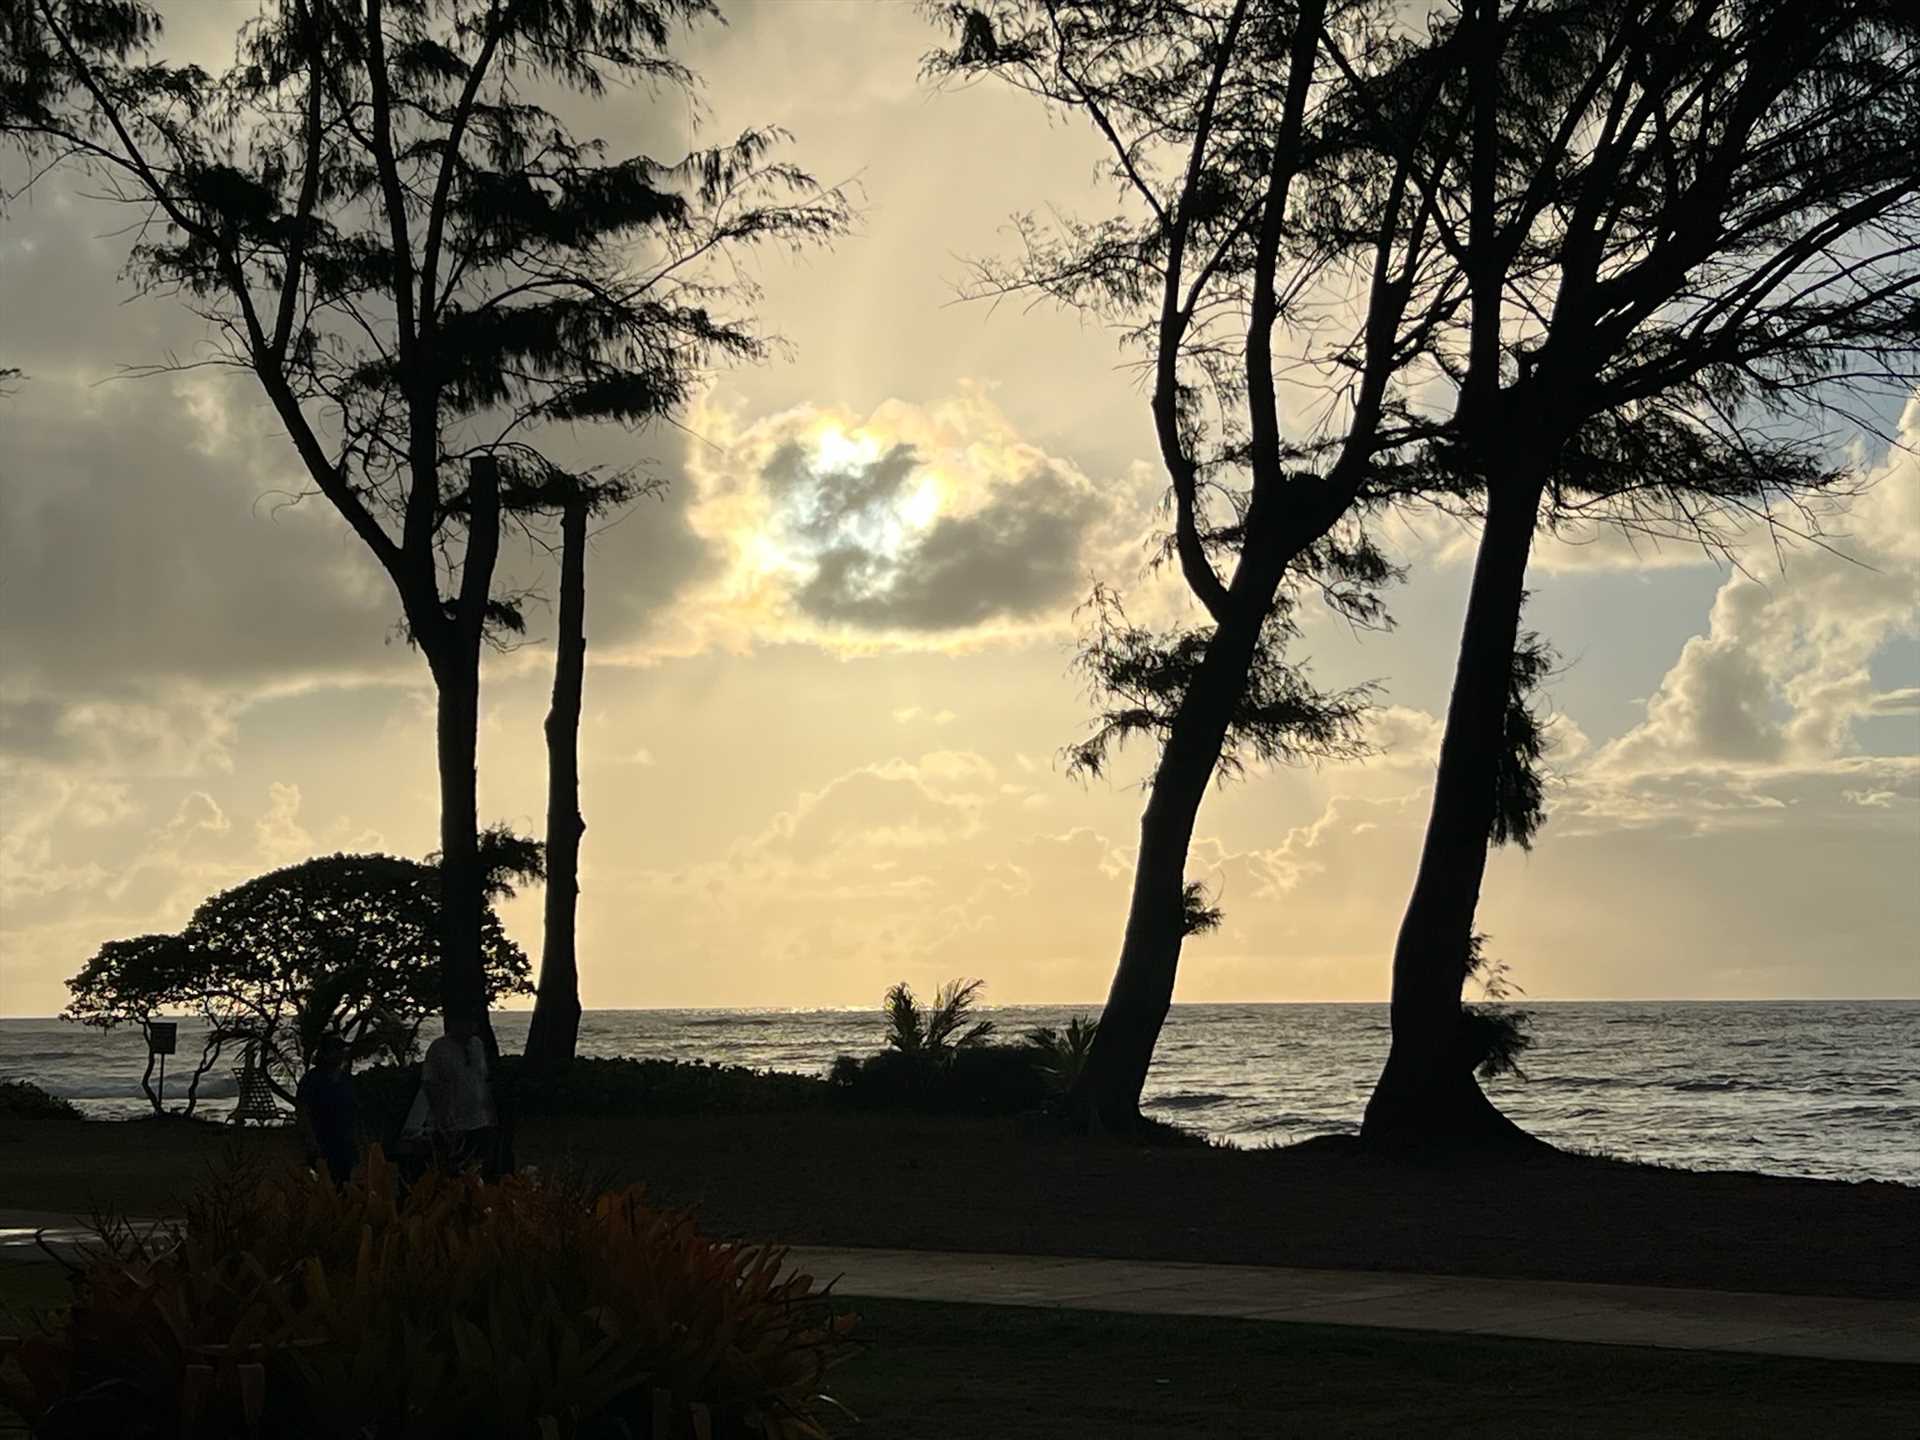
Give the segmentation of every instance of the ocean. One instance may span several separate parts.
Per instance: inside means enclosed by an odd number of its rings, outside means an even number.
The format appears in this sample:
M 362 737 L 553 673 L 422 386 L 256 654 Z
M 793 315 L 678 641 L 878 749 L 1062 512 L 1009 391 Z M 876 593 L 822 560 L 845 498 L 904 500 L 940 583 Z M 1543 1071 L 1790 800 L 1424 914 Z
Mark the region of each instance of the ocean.
M 1526 1079 L 1502 1078 L 1490 1087 L 1498 1104 L 1521 1125 L 1556 1144 L 1687 1167 L 1920 1184 L 1920 1001 L 1550 1002 L 1529 1004 L 1536 1043 L 1525 1059 Z M 1387 1010 L 1383 1004 L 1181 1004 L 1172 1008 L 1145 1095 L 1149 1113 L 1244 1147 L 1284 1143 L 1355 1129 L 1387 1046 Z M 876 1010 L 829 1010 L 603 1010 L 582 1017 L 581 1053 L 710 1060 L 819 1075 L 836 1055 L 877 1049 L 883 1028 Z M 135 1116 L 147 1105 L 138 1088 L 145 1050 L 137 1033 L 103 1034 L 53 1020 L 0 1019 L 0 1078 L 26 1078 L 100 1116 Z M 982 1012 L 1009 1035 L 1098 1007 L 1001 1007 Z M 181 1099 L 197 1044 L 186 1023 L 166 1081 L 169 1101 Z M 234 1079 L 225 1063 L 201 1085 L 202 1107 L 216 1114 L 232 1106 Z M 523 1011 L 495 1017 L 503 1047 L 517 1050 L 529 1017 Z

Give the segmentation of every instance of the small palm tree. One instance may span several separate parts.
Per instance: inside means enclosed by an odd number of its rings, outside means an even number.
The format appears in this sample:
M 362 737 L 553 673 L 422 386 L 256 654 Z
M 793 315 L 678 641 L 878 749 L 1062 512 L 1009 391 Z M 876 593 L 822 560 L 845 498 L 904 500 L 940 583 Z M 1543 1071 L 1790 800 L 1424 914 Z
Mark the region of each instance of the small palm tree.
M 1064 1093 L 1071 1088 L 1085 1066 L 1100 1024 L 1080 1014 L 1071 1018 L 1064 1032 L 1049 1026 L 1035 1027 L 1028 1035 L 1028 1043 L 1037 1052 L 1036 1065 L 1056 1092 Z
M 888 989 L 883 1008 L 887 1023 L 886 1046 L 905 1055 L 922 1057 L 933 1063 L 948 1063 L 955 1051 L 981 1044 L 990 1037 L 996 1028 L 991 1020 L 971 1021 L 984 980 L 953 980 L 939 988 L 930 1009 L 922 1009 L 908 984 L 903 982 Z

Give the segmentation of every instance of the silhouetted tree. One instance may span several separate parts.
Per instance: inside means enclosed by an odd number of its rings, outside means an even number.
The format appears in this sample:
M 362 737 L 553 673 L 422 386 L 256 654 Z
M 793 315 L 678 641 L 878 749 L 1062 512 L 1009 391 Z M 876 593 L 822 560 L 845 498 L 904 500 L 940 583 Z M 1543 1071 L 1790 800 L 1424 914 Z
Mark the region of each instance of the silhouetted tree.
M 209 321 L 215 361 L 251 372 L 276 411 L 313 482 L 385 569 L 436 684 L 445 924 L 441 1001 L 447 1015 L 485 1021 L 476 784 L 480 651 L 490 634 L 522 625 L 516 606 L 493 593 L 504 502 L 569 477 L 539 442 L 544 427 L 596 420 L 642 426 L 684 403 L 708 361 L 760 356 L 765 342 L 719 307 L 748 298 L 737 271 L 713 267 L 741 246 L 814 241 L 844 228 L 845 201 L 771 155 L 783 135 L 763 128 L 669 166 L 643 156 L 609 160 L 604 141 L 577 136 L 540 97 L 569 93 L 596 99 L 611 87 L 688 86 L 692 77 L 667 51 L 676 28 L 716 13 L 709 0 L 270 0 L 242 31 L 236 64 L 222 75 L 145 59 L 159 24 L 140 0 L 0 0 L 0 16 L 35 85 L 1 113 L 9 129 L 80 165 L 143 215 L 131 266 L 146 287 L 178 295 Z
M 524 500 L 525 508 L 556 508 L 560 517 L 558 627 L 552 700 L 543 726 L 549 763 L 543 945 L 537 994 L 525 1048 L 526 1062 L 537 1072 L 564 1071 L 576 1054 L 581 1009 L 576 949 L 579 853 L 586 826 L 580 811 L 578 737 L 585 673 L 585 565 L 591 519 L 626 503 L 647 486 L 623 479 L 570 478 Z
M 1392 572 L 1354 519 L 1369 503 L 1395 493 L 1399 454 L 1431 424 L 1411 409 L 1405 371 L 1461 297 L 1416 172 L 1442 163 L 1458 138 L 1429 125 L 1446 64 L 1380 34 L 1381 5 L 1348 1 L 1001 0 L 932 7 L 954 39 L 928 66 L 942 76 L 993 75 L 1087 121 L 1110 144 L 1120 207 L 1099 221 L 1018 222 L 1025 254 L 1011 264 L 981 266 L 981 293 L 1033 292 L 1114 323 L 1147 352 L 1152 414 L 1171 493 L 1174 529 L 1167 548 L 1207 621 L 1163 636 L 1129 624 L 1109 592 L 1096 592 L 1085 668 L 1104 710 L 1095 734 L 1068 753 L 1077 768 L 1100 770 L 1114 741 L 1143 732 L 1158 743 L 1119 966 L 1072 1103 L 1094 1126 L 1129 1128 L 1172 994 L 1181 945 L 1195 918 L 1184 868 L 1199 808 L 1214 774 L 1249 754 L 1274 761 L 1357 752 L 1363 694 L 1318 695 L 1284 659 L 1297 592 L 1317 589 L 1352 619 L 1380 620 L 1374 588 Z M 1290 379 L 1335 390 L 1330 420 L 1315 433 L 1283 439 L 1278 387 Z
M 925 1058 L 934 1063 L 946 1063 L 957 1050 L 986 1043 L 996 1031 L 994 1021 L 972 1019 L 985 981 L 976 979 L 950 981 L 938 988 L 933 1004 L 924 1008 L 904 981 L 887 990 L 882 1007 L 886 1020 L 886 1047 L 900 1054 Z
M 1469 143 L 1422 181 L 1472 287 L 1460 328 L 1435 338 L 1461 394 L 1455 432 L 1427 457 L 1473 493 L 1484 517 L 1422 857 L 1393 958 L 1392 1052 L 1367 1109 L 1364 1133 L 1377 1140 L 1511 1140 L 1519 1136 L 1473 1082 L 1485 1046 L 1461 1038 L 1485 1028 L 1461 1007 L 1461 984 L 1476 966 L 1474 921 L 1489 844 L 1530 841 L 1544 814 L 1537 772 L 1542 740 L 1524 699 L 1550 663 L 1519 627 L 1530 548 L 1539 525 L 1579 516 L 1717 543 L 1727 521 L 1773 519 L 1778 503 L 1841 483 L 1804 418 L 1885 381 L 1911 386 L 1920 297 L 1920 10 L 1892 0 L 1847 0 L 1815 7 L 1783 0 L 1572 0 L 1520 4 L 1468 0 L 1446 30 L 1463 63 L 1441 106 L 1463 115 Z
M 150 934 L 106 942 L 68 986 L 73 997 L 61 1018 L 106 1030 L 135 1025 L 146 1036 L 150 1023 L 168 1014 L 193 1010 L 201 967 L 180 935 Z M 199 1062 L 189 1080 L 185 1113 L 191 1117 L 197 1105 L 199 1083 L 218 1057 L 220 1045 L 210 1031 Z M 151 1086 L 156 1057 L 150 1047 L 141 1085 L 155 1116 L 163 1114 L 162 1098 Z
M 424 1019 L 436 1009 L 443 915 L 441 878 L 433 865 L 386 856 L 342 854 L 310 860 L 259 877 L 203 901 L 182 933 L 108 942 L 68 984 L 72 997 L 64 1018 L 105 1029 L 147 1022 L 163 1012 L 191 1014 L 205 1026 L 201 1057 L 189 1089 L 189 1114 L 200 1082 L 226 1048 L 238 1042 L 257 1046 L 268 1082 L 286 1099 L 324 1034 L 341 1035 L 353 1053 L 408 1058 Z M 484 998 L 531 993 L 528 958 L 506 935 L 491 904 L 483 904 L 480 935 Z M 511 874 L 495 867 L 484 887 L 496 894 L 510 893 Z
M 584 631 L 585 561 L 589 505 L 585 496 L 575 496 L 564 505 L 555 673 L 551 704 L 544 725 L 549 771 L 547 822 L 548 881 L 545 889 L 543 947 L 538 992 L 524 1052 L 529 1066 L 542 1070 L 563 1069 L 575 1053 L 581 1009 L 575 941 L 579 851 L 585 825 L 579 809 L 578 732 L 584 681 L 585 636 Z

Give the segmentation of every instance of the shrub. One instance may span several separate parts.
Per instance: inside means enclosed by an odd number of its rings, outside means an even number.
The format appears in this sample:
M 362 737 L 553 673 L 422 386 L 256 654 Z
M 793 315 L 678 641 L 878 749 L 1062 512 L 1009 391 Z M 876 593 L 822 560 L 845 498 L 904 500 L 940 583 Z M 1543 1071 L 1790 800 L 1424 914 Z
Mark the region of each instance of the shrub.
M 1028 1033 L 1028 1043 L 1036 1052 L 1035 1061 L 1054 1093 L 1064 1095 L 1078 1079 L 1090 1055 L 1100 1023 L 1082 1015 L 1073 1016 L 1064 1030 L 1047 1027 L 1036 1027 Z
M 0 1080 L 0 1118 L 12 1119 L 59 1120 L 80 1120 L 85 1117 L 71 1102 L 27 1081 L 17 1080 Z
M 904 1055 L 924 1057 L 936 1063 L 945 1063 L 958 1051 L 984 1044 L 996 1029 L 993 1021 L 971 1021 L 984 980 L 951 981 L 939 988 L 932 1006 L 923 1008 L 905 982 L 890 987 L 882 1004 L 886 1023 L 885 1046 Z
M 865 1057 L 839 1056 L 830 1068 L 829 1081 L 841 1098 L 864 1108 L 903 1106 L 929 1112 L 995 1115 L 1022 1113 L 1047 1107 L 1071 1087 L 1087 1060 L 1099 1022 L 1075 1015 L 1064 1031 L 1037 1026 L 1016 1044 L 990 1044 L 995 1022 L 972 1019 L 984 982 L 954 980 L 941 987 L 931 1008 L 921 1008 L 907 984 L 894 985 L 886 994 L 882 1008 L 885 1049 Z
M 953 980 L 940 988 L 931 1007 L 922 1007 L 904 982 L 889 989 L 882 1004 L 884 1049 L 867 1057 L 837 1056 L 828 1079 L 841 1099 L 864 1108 L 902 1106 L 932 1113 L 995 1115 L 1022 1113 L 1043 1108 L 1070 1084 L 1096 1026 L 1077 1016 L 1064 1036 L 1048 1028 L 1035 1029 L 1019 1044 L 990 1043 L 995 1022 L 972 1018 L 984 982 Z
M 1032 1048 L 1024 1045 L 978 1045 L 955 1051 L 945 1061 L 936 1063 L 924 1056 L 886 1050 L 864 1057 L 838 1056 L 828 1077 L 842 1100 L 861 1108 L 905 1107 L 929 1113 L 988 1115 L 1016 1114 L 1042 1108 L 1051 1096 L 1052 1090 Z
M 377 1148 L 355 1182 L 339 1190 L 302 1172 L 242 1175 L 201 1191 L 180 1224 L 145 1237 L 125 1226 L 103 1225 L 97 1250 L 76 1270 L 74 1303 L 42 1333 L 15 1343 L 14 1402 L 42 1434 L 68 1436 L 283 1436 L 303 1440 L 437 1440 L 441 1437 L 761 1437 L 772 1440 L 824 1435 L 815 1417 L 822 1375 L 845 1351 L 853 1317 L 833 1314 L 809 1275 L 783 1272 L 785 1251 L 720 1243 L 699 1235 L 686 1215 L 651 1209 L 634 1188 L 588 1197 L 565 1186 L 431 1174 L 405 1192 Z
M 505 1055 L 500 1060 L 501 1086 L 515 1116 L 568 1115 L 600 1116 L 726 1114 L 795 1110 L 821 1106 L 830 1098 L 827 1086 L 820 1078 L 711 1062 L 625 1057 L 579 1057 L 563 1075 L 525 1076 L 521 1056 Z M 418 1066 L 374 1066 L 354 1072 L 356 1107 L 362 1132 L 375 1141 L 386 1141 L 399 1131 L 419 1085 Z

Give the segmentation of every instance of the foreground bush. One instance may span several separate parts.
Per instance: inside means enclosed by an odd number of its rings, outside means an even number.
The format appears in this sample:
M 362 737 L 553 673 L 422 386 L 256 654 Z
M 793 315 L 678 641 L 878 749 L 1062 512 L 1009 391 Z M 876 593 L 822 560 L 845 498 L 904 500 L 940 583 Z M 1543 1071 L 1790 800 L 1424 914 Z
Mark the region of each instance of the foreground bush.
M 393 1168 L 375 1149 L 355 1182 L 341 1190 L 300 1172 L 239 1178 L 201 1191 L 181 1224 L 145 1238 L 125 1226 L 103 1226 L 98 1249 L 75 1273 L 75 1303 L 43 1333 L 10 1343 L 19 1366 L 10 1397 L 43 1437 L 298 1437 L 313 1440 L 426 1440 L 460 1436 L 645 1440 L 819 1437 L 820 1380 L 846 1347 L 853 1316 L 834 1316 L 809 1275 L 782 1273 L 784 1250 L 723 1244 L 698 1235 L 687 1216 L 647 1208 L 636 1189 L 590 1197 L 562 1186 L 431 1174 L 403 1194 Z
M 0 1080 L 0 1119 L 80 1120 L 84 1117 L 77 1107 L 63 1097 L 56 1096 L 29 1082 L 18 1080 Z

